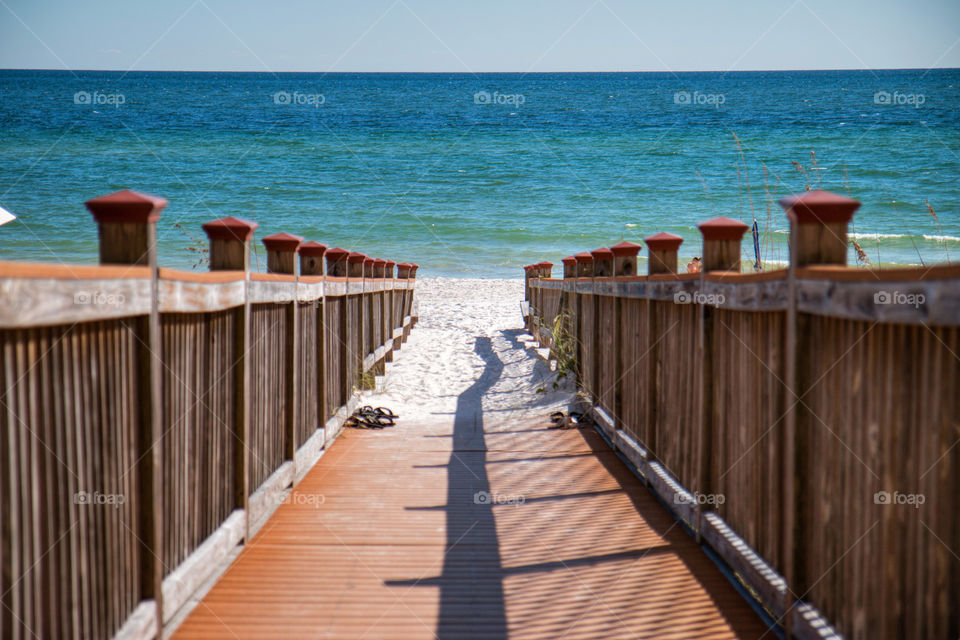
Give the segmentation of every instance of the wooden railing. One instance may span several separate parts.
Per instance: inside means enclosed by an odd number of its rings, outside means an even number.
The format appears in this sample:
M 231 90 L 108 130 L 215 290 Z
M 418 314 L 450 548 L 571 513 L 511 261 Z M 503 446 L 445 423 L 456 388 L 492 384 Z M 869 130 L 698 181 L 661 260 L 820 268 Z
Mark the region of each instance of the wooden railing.
M 550 262 L 526 267 L 531 331 L 561 359 L 571 356 L 580 386 L 612 444 L 632 461 L 649 484 L 701 540 L 712 546 L 790 635 L 821 638 L 833 626 L 847 638 L 958 638 L 960 626 L 960 265 L 881 270 L 846 268 L 847 225 L 859 203 L 829 193 L 813 192 L 782 201 L 791 221 L 791 265 L 787 270 L 740 274 L 740 243 L 747 226 L 725 218 L 703 223 L 703 273 L 676 274 L 680 237 L 662 234 L 648 238 L 650 274 L 636 276 L 638 244 L 626 243 L 564 259 L 564 279 L 550 279 Z
M 409 334 L 416 266 L 378 260 L 282 234 L 265 238 L 270 274 L 250 273 L 248 256 L 255 223 L 228 217 L 203 226 L 210 239 L 210 274 L 156 268 L 155 224 L 166 201 L 129 191 L 87 202 L 99 225 L 101 267 L 0 262 L 0 638 L 66 638 L 155 637 L 237 544 L 251 536 L 281 501 L 286 490 L 310 469 L 355 407 L 354 390 L 370 385 Z

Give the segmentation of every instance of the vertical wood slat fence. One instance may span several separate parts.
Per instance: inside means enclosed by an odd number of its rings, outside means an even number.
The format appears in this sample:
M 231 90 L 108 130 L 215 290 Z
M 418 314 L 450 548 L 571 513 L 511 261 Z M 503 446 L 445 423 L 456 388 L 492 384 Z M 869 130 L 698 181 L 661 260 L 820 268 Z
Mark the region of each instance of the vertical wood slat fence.
M 551 263 L 527 266 L 528 326 L 544 347 L 573 352 L 578 383 L 612 444 L 633 462 L 649 484 L 702 541 L 713 547 L 791 636 L 819 638 L 834 630 L 848 638 L 957 638 L 960 633 L 960 346 L 960 265 L 876 271 L 846 268 L 847 225 L 859 203 L 827 192 L 812 192 L 782 201 L 791 223 L 791 265 L 787 270 L 740 274 L 740 242 L 747 226 L 725 218 L 703 223 L 703 273 L 676 274 L 679 237 L 661 233 L 648 238 L 650 274 L 636 276 L 637 245 L 629 243 L 564 259 L 564 279 L 551 279 Z
M 155 223 L 166 201 L 133 192 L 120 192 L 87 203 L 99 225 L 101 267 L 0 263 L 0 638 L 69 638 L 154 637 L 239 542 L 250 537 L 282 500 L 283 492 L 313 465 L 355 407 L 354 391 L 384 369 L 416 320 L 411 317 L 416 266 L 375 260 L 369 270 L 346 272 L 348 252 L 282 234 L 265 238 L 269 274 L 249 272 L 249 242 L 256 224 L 230 217 L 209 224 L 211 272 L 205 275 L 156 268 Z

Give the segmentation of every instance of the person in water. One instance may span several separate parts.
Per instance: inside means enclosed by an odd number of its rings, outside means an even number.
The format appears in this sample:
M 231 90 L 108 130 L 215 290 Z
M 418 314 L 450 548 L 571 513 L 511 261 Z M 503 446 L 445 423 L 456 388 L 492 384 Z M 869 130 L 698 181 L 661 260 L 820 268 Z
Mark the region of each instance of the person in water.
M 700 257 L 694 257 L 687 265 L 686 269 L 687 273 L 697 273 L 701 272 L 702 268 L 702 262 Z

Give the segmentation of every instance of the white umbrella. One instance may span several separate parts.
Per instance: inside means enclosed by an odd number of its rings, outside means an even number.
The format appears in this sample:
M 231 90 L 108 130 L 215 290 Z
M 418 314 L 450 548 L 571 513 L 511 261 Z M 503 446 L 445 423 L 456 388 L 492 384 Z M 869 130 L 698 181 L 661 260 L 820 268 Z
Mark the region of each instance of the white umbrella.
M 15 216 L 1 207 L 0 208 L 0 226 L 16 219 L 16 216 Z

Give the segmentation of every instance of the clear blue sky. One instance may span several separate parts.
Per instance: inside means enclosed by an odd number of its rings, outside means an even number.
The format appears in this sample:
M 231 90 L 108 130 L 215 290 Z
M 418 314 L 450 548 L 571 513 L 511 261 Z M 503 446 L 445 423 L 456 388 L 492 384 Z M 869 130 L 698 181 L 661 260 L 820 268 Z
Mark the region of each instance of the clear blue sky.
M 0 0 L 0 68 L 299 71 L 651 71 L 783 69 L 960 67 L 960 0 L 687 0 L 647 2 L 632 0 L 337 0 L 84 0 Z

